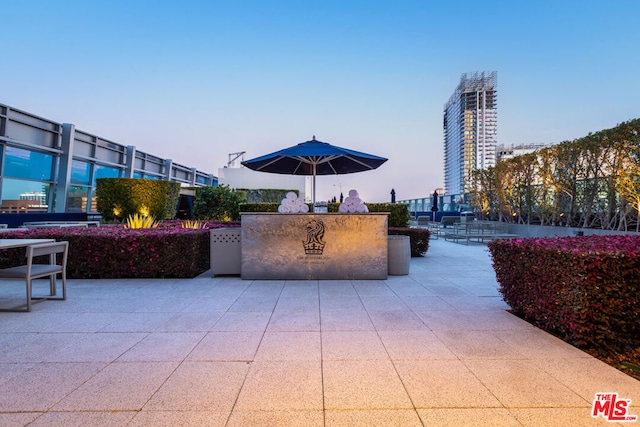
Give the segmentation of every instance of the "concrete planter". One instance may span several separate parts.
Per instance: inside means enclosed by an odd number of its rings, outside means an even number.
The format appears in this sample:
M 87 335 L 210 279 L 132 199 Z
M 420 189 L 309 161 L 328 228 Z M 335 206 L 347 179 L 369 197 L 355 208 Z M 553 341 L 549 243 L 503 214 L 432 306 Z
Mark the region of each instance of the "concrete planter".
M 411 254 L 410 241 L 410 237 L 401 235 L 388 235 L 388 275 L 409 275 Z

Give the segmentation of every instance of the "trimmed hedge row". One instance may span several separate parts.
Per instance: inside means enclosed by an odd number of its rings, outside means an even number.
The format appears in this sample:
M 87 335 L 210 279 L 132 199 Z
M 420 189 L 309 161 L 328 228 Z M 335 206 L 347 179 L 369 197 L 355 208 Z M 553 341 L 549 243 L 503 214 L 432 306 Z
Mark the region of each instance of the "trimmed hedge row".
M 411 257 L 421 257 L 425 255 L 428 250 L 431 233 L 429 229 L 401 227 L 389 227 L 388 232 L 389 235 L 406 235 L 410 237 Z
M 192 278 L 210 269 L 210 231 L 206 229 L 158 228 L 152 229 L 125 229 L 120 226 L 103 226 L 94 228 L 74 228 L 40 229 L 7 232 L 3 234 L 2 238 L 50 238 L 59 241 L 69 241 L 69 255 L 67 269 L 67 277 L 76 279 L 107 278 Z M 0 250 L 0 269 L 25 263 L 25 248 Z
M 408 205 L 404 204 L 378 203 L 366 203 L 370 213 L 371 212 L 389 212 L 388 223 L 390 227 L 407 227 L 410 218 L 410 214 L 408 209 Z M 278 207 L 280 203 L 240 203 L 240 212 L 278 212 Z M 329 213 L 337 213 L 339 208 L 339 203 L 327 203 L 327 209 Z M 308 204 L 310 209 L 310 213 L 312 210 L 311 204 Z
M 505 302 L 510 305 L 514 312 L 537 326 L 561 337 L 577 347 L 608 349 L 620 352 L 640 346 L 640 236 L 595 236 L 496 240 L 488 243 L 501 293 Z

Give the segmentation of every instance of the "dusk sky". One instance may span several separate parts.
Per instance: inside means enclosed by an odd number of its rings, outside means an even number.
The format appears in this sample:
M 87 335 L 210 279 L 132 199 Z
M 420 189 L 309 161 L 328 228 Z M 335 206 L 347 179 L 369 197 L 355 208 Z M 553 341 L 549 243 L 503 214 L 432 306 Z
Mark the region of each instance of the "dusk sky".
M 399 200 L 427 196 L 443 184 L 443 108 L 465 72 L 498 71 L 498 143 L 553 143 L 574 139 L 640 116 L 640 0 L 529 1 L 309 1 L 21 0 L 0 0 L 2 39 L 0 75 L 0 103 L 58 122 L 72 123 L 81 130 L 214 175 L 227 163 L 229 153 L 246 151 L 246 160 L 315 138 L 336 145 L 389 158 L 377 171 L 318 178 L 318 201 L 355 188 L 365 202 L 386 202 L 393 187 Z

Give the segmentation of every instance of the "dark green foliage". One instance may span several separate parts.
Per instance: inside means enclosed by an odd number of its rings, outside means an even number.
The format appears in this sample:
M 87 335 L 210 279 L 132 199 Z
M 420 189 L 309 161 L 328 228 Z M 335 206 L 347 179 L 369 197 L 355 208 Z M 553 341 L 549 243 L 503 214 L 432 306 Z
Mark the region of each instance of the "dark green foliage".
M 98 178 L 96 182 L 97 209 L 105 221 L 119 221 L 136 213 L 145 213 L 159 220 L 174 218 L 180 190 L 180 183 L 158 180 L 120 178 Z
M 558 335 L 577 347 L 624 352 L 628 348 L 640 347 L 640 242 L 640 236 L 584 236 L 576 237 L 495 240 L 488 244 L 496 274 L 504 300 L 519 315 L 541 328 Z
M 239 207 L 240 211 L 244 213 L 263 212 L 278 212 L 278 206 L 281 204 L 279 203 L 241 203 Z
M 196 189 L 196 195 L 194 205 L 194 215 L 196 219 L 201 220 L 205 219 L 212 220 L 232 221 L 240 219 L 240 212 L 239 208 L 240 200 L 240 196 L 229 188 L 229 186 L 218 186 L 214 187 L 201 187 Z
M 273 189 L 236 189 L 236 192 L 242 195 L 242 199 L 249 203 L 280 203 L 282 199 L 286 198 L 286 194 L 293 191 L 299 197 L 299 190 Z
M 410 219 L 410 215 L 408 205 L 404 204 L 378 203 L 366 203 L 370 213 L 371 212 L 389 212 L 388 227 L 407 227 Z
M 428 250 L 429 245 L 429 241 L 431 234 L 430 230 L 421 228 L 397 227 L 389 227 L 388 234 L 391 235 L 405 235 L 410 237 L 411 257 L 421 257 L 425 255 Z
M 408 209 L 408 205 L 402 204 L 376 203 L 369 203 L 371 204 L 366 204 L 370 212 L 389 212 L 388 223 L 389 227 L 407 227 L 410 218 L 410 214 Z M 278 208 L 280 201 L 276 203 L 242 203 L 239 209 L 243 212 L 278 212 Z M 338 213 L 339 203 L 327 203 L 327 209 L 329 213 Z M 308 204 L 310 209 L 309 210 L 311 213 L 311 204 Z

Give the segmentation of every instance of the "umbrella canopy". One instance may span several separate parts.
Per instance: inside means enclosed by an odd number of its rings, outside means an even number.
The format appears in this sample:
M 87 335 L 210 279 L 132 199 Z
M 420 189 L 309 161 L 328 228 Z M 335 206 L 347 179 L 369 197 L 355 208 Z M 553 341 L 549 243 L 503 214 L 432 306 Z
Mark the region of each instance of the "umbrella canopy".
M 276 152 L 242 162 L 243 165 L 253 170 L 272 173 L 313 176 L 313 200 L 315 204 L 316 190 L 315 176 L 320 175 L 335 175 L 353 173 L 376 169 L 388 159 L 339 147 L 316 140 L 314 135 L 313 139 Z

